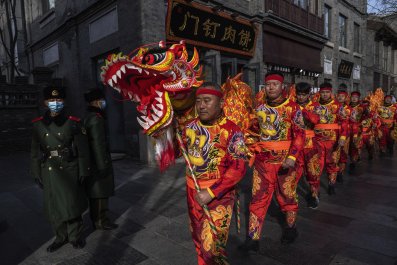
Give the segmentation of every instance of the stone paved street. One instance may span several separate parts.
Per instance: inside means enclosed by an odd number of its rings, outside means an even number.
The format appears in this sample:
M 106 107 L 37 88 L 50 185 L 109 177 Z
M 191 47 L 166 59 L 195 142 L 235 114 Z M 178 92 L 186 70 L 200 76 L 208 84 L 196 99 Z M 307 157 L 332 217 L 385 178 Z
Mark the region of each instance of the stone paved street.
M 146 166 L 127 158 L 114 162 L 116 177 L 116 196 L 111 199 L 111 217 L 121 226 L 113 232 L 92 231 L 88 215 L 84 216 L 85 224 L 86 248 L 76 251 L 68 244 L 55 253 L 49 254 L 44 250 L 53 239 L 52 231 L 43 214 L 41 190 L 35 186 L 28 174 L 28 154 L 24 153 L 0 157 L 1 168 L 0 181 L 0 264 L 60 264 L 64 265 L 79 264 L 130 264 L 151 265 L 158 264 L 183 265 L 196 264 L 196 257 L 189 232 L 185 196 L 184 164 L 180 161 L 163 175 L 157 169 Z M 281 231 L 281 215 L 275 203 L 271 206 L 263 230 L 260 253 L 256 255 L 245 256 L 235 248 L 245 239 L 245 229 L 238 235 L 233 221 L 228 247 L 231 264 L 269 264 L 273 265 L 288 264 L 347 264 L 351 265 L 374 264 L 397 264 L 397 154 L 395 158 L 388 157 L 368 162 L 364 156 L 355 174 L 347 175 L 344 185 L 338 184 L 336 196 L 330 197 L 325 193 L 326 179 L 322 179 L 322 191 L 320 207 L 316 210 L 306 208 L 304 197 L 307 191 L 307 186 L 304 182 L 299 186 L 300 209 L 298 221 L 299 237 L 293 245 L 282 246 L 279 242 Z M 250 171 L 242 184 L 242 228 L 246 227 L 247 206 L 250 196 Z

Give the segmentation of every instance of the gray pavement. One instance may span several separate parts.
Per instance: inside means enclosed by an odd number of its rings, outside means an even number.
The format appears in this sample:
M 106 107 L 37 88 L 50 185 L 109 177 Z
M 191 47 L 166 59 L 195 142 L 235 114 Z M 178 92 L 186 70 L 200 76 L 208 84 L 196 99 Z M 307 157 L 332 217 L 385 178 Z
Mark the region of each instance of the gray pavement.
M 87 246 L 81 250 L 75 250 L 68 244 L 55 253 L 49 254 L 44 250 L 53 241 L 53 235 L 50 227 L 43 214 L 41 190 L 35 186 L 28 173 L 28 154 L 22 153 L 0 157 L 0 259 L 0 264 L 60 264 L 64 265 L 77 264 L 129 264 L 152 265 L 160 264 L 181 265 L 196 264 L 196 256 L 189 232 L 185 192 L 184 165 L 181 161 L 161 175 L 157 169 L 143 165 L 138 162 L 128 158 L 114 162 L 116 181 L 116 196 L 110 199 L 110 217 L 120 225 L 116 231 L 93 231 L 88 216 L 84 215 Z M 323 176 L 320 207 L 316 210 L 306 208 L 305 195 L 308 189 L 304 181 L 299 185 L 300 207 L 298 221 L 299 237 L 294 244 L 285 246 L 280 244 L 282 216 L 276 204 L 272 202 L 263 230 L 260 253 L 248 257 L 235 249 L 244 241 L 248 205 L 250 197 L 251 175 L 249 171 L 241 185 L 242 219 L 242 234 L 237 234 L 235 225 L 232 226 L 228 244 L 228 251 L 231 264 L 311 264 L 315 265 L 330 264 L 348 264 L 352 265 L 373 264 L 397 264 L 397 153 L 395 158 L 388 157 L 368 162 L 364 156 L 355 174 L 345 176 L 345 184 L 338 184 L 336 196 L 329 197 L 325 192 L 326 180 Z

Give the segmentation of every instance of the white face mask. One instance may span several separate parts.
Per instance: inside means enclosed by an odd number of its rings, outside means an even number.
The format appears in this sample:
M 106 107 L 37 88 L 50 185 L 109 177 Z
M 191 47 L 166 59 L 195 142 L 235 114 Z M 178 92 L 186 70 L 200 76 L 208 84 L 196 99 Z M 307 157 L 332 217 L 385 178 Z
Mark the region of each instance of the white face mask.
M 100 100 L 99 103 L 99 107 L 102 111 L 103 110 L 106 108 L 106 104 L 107 105 L 105 100 Z
M 64 107 L 64 102 L 56 101 L 48 101 L 48 107 L 52 113 L 53 112 L 57 113 L 60 112 Z

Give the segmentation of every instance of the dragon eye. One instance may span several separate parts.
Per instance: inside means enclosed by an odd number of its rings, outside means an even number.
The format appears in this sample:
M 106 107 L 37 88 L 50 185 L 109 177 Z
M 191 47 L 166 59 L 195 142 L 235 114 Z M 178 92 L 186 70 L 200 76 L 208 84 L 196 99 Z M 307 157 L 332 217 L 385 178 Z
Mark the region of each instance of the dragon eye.
M 154 63 L 155 58 L 153 54 L 149 54 L 145 56 L 144 59 L 144 63 L 148 64 L 150 65 Z
M 158 63 L 162 61 L 165 57 L 165 53 L 151 53 L 153 54 L 149 54 L 145 55 L 142 61 L 142 63 L 150 65 L 153 65 Z

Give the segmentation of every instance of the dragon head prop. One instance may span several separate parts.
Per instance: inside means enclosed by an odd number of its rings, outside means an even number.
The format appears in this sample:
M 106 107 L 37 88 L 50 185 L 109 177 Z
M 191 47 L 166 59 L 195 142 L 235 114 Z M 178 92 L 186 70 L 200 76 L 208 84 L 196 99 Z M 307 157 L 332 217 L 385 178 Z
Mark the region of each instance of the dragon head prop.
M 184 101 L 189 101 L 191 97 L 192 88 L 198 87 L 204 82 L 197 79 L 201 76 L 202 67 L 198 66 L 199 58 L 196 48 L 194 48 L 192 58 L 188 61 L 188 53 L 184 41 L 167 46 L 165 42 L 161 41 L 161 43 L 142 46 L 137 49 L 129 55 L 113 54 L 106 59 L 105 64 L 102 68 L 101 76 L 102 82 L 116 90 L 122 95 L 124 99 L 133 101 L 138 103 L 137 109 L 141 116 L 137 118 L 146 135 L 156 136 L 170 125 L 173 119 L 173 113 L 174 109 L 184 105 Z
M 202 72 L 202 66 L 199 66 L 199 56 L 195 47 L 193 50 L 193 54 L 190 60 L 184 41 L 167 45 L 163 40 L 157 44 L 152 44 L 141 46 L 128 55 L 116 54 L 112 54 L 106 59 L 105 64 L 102 68 L 101 76 L 102 82 L 116 90 L 122 95 L 124 99 L 133 101 L 138 104 L 137 109 L 141 116 L 137 118 L 146 135 L 153 136 L 154 142 L 155 156 L 161 170 L 164 170 L 175 161 L 175 155 L 173 139 L 174 138 L 172 122 L 174 117 L 174 112 L 178 113 L 192 106 L 195 102 L 193 88 L 199 87 L 204 81 L 199 80 Z

